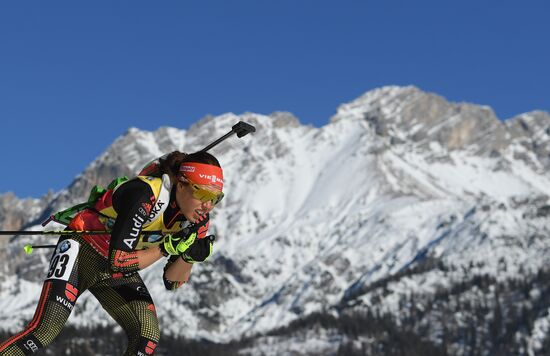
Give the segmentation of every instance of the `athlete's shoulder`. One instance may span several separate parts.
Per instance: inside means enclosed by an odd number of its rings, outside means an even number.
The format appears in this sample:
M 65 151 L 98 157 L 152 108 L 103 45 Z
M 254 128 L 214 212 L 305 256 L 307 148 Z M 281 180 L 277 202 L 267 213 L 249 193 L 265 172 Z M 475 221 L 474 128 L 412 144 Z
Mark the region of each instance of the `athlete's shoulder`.
M 154 192 L 152 186 L 145 181 L 136 177 L 125 182 L 116 188 L 113 193 L 113 205 L 116 205 L 118 203 L 139 200 L 144 197 L 154 197 Z
M 121 191 L 124 190 L 141 190 L 145 191 L 150 188 L 150 184 L 148 184 L 148 181 L 152 181 L 159 178 L 141 176 L 137 176 L 123 183 L 117 187 L 116 186 L 115 192 Z

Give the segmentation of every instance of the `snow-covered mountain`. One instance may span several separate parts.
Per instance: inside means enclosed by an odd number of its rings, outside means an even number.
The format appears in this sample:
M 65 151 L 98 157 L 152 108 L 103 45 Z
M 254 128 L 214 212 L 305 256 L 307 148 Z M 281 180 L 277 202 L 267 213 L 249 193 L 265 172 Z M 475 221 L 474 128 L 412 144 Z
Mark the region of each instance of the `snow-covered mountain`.
M 550 303 L 548 251 L 550 247 L 550 115 L 539 110 L 500 122 L 490 107 L 448 102 L 443 98 L 412 87 L 385 87 L 371 91 L 339 108 L 328 125 L 318 128 L 303 125 L 289 113 L 226 115 L 204 118 L 187 130 L 163 127 L 152 133 L 132 128 L 95 160 L 67 189 L 37 201 L 20 201 L 12 196 L 0 196 L 1 228 L 31 228 L 52 212 L 83 200 L 93 184 L 106 184 L 115 176 L 135 174 L 147 161 L 173 150 L 195 151 L 226 132 L 240 119 L 255 125 L 257 132 L 240 140 L 231 139 L 212 150 L 224 167 L 226 197 L 213 214 L 211 229 L 218 236 L 213 257 L 194 268 L 190 283 L 175 293 L 163 291 L 161 263 L 141 272 L 156 302 L 163 332 L 177 336 L 183 328 L 187 337 L 204 338 L 218 342 L 249 340 L 242 352 L 254 354 L 290 353 L 331 354 L 344 351 L 361 353 L 388 352 L 392 333 L 376 334 L 371 323 L 412 335 L 429 347 L 444 349 L 450 354 L 487 353 L 542 354 L 549 351 Z M 23 257 L 22 247 L 30 238 L 17 238 L 0 242 L 4 262 L 0 276 L 0 323 L 4 329 L 19 329 L 33 316 L 48 258 L 47 251 Z M 82 296 L 69 321 L 76 327 L 112 324 L 91 295 Z M 341 325 L 346 320 L 356 320 L 360 328 L 353 333 Z M 320 317 L 332 322 L 319 322 Z

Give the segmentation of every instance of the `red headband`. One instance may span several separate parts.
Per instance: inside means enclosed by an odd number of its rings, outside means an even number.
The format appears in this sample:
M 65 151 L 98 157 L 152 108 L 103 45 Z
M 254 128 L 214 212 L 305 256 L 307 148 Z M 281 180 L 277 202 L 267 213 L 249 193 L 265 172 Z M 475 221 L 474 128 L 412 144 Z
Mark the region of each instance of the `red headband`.
M 212 186 L 221 191 L 223 188 L 223 172 L 221 168 L 213 165 L 199 163 L 193 162 L 185 162 L 180 165 L 179 174 L 189 181 L 195 184 L 204 185 L 208 185 Z

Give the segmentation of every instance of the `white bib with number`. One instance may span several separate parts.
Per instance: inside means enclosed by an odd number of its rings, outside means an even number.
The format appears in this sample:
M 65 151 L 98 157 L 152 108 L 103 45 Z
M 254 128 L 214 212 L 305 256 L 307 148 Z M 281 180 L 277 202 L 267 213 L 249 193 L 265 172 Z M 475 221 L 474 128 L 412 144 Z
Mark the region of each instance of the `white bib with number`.
M 72 271 L 78 255 L 80 245 L 77 241 L 70 239 L 61 241 L 57 246 L 54 254 L 51 259 L 50 266 L 46 279 L 47 280 L 55 279 L 68 281 Z

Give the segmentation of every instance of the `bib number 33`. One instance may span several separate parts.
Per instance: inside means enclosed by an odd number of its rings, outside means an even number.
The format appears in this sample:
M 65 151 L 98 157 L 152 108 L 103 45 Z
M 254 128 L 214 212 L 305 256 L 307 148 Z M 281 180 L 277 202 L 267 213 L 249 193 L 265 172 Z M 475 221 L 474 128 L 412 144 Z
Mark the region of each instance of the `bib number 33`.
M 56 248 L 54 255 L 52 257 L 46 279 L 55 279 L 67 281 L 69 280 L 70 276 L 77 258 L 80 245 L 77 241 L 68 239 L 59 243 Z

